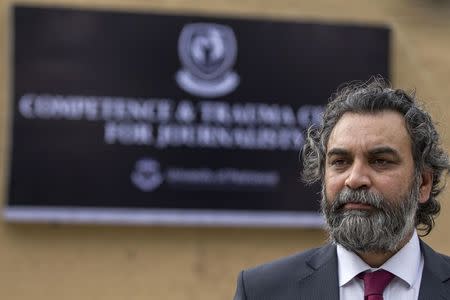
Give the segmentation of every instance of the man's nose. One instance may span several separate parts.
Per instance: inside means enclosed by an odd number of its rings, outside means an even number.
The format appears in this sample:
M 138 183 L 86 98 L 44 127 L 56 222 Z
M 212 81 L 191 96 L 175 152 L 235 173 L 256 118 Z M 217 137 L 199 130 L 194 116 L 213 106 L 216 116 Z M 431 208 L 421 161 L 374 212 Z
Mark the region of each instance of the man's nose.
M 345 185 L 349 188 L 354 190 L 359 189 L 366 189 L 370 188 L 371 183 L 369 166 L 368 166 L 362 162 L 359 162 L 355 161 L 352 166 L 349 170 L 348 176 L 345 181 Z

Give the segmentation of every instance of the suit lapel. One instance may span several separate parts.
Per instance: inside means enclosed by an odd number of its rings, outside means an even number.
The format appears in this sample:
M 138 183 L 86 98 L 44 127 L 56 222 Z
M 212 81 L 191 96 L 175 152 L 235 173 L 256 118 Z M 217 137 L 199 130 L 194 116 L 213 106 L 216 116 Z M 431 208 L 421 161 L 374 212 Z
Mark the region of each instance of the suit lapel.
M 424 256 L 424 265 L 419 294 L 419 300 L 450 299 L 450 286 L 446 281 L 450 279 L 450 264 L 439 254 L 438 254 L 422 241 L 420 243 L 423 256 Z
M 312 255 L 306 262 L 309 267 L 300 275 L 299 282 L 301 290 L 301 294 L 299 299 L 310 299 L 333 300 L 339 300 L 338 270 L 337 269 L 337 258 L 336 247 L 333 245 L 328 245 L 321 248 Z

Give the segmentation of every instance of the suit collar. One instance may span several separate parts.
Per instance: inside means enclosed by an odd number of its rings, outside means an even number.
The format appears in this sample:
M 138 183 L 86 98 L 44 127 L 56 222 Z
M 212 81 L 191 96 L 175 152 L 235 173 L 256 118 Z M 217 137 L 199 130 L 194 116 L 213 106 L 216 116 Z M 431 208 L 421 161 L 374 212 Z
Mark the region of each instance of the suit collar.
M 420 241 L 421 250 L 424 257 L 424 262 L 436 277 L 438 279 L 442 282 L 444 282 L 450 279 L 450 264 L 448 260 L 444 259 L 442 255 L 437 253 L 423 241 Z
M 442 255 L 437 253 L 421 240 L 421 250 L 424 257 L 424 266 L 419 295 L 419 300 L 450 299 L 450 286 L 446 283 L 450 278 L 450 265 L 449 260 L 446 260 Z
M 329 244 L 312 252 L 309 258 L 306 259 L 307 268 L 303 268 L 302 272 L 299 276 L 299 283 L 303 292 L 300 299 L 308 299 L 339 300 L 339 290 L 337 266 L 337 261 L 336 246 Z
M 323 247 L 320 248 L 309 257 L 310 258 L 306 260 L 306 263 L 314 270 L 316 270 L 320 268 L 325 264 L 335 262 L 337 267 L 337 259 L 336 246 L 332 244 L 328 244 Z

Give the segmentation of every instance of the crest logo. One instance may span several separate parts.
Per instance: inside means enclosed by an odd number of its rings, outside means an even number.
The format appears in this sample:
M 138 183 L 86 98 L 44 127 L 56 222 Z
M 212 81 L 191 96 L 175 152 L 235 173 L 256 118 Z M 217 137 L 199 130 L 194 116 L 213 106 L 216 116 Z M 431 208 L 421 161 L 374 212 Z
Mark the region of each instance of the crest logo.
M 137 187 L 141 190 L 145 192 L 149 192 L 154 190 L 161 185 L 164 179 L 160 171 L 160 166 L 158 162 L 154 160 L 149 158 L 145 158 L 140 160 L 136 162 L 135 167 L 131 175 L 131 180 L 134 184 Z
M 216 97 L 223 96 L 235 90 L 239 83 L 239 76 L 231 69 L 236 61 L 237 51 L 237 45 L 234 33 L 230 27 L 223 25 L 211 23 L 193 23 L 185 25 L 181 32 L 178 42 L 178 51 L 180 60 L 182 65 L 182 69 L 176 73 L 176 81 L 182 89 L 196 96 L 205 97 Z

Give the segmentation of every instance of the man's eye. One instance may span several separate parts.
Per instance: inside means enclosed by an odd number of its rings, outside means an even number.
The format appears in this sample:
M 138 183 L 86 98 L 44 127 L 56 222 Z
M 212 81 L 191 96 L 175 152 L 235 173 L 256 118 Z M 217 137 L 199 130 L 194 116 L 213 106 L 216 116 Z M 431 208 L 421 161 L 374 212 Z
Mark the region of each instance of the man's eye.
M 345 166 L 347 164 L 347 160 L 341 159 L 334 159 L 336 160 L 332 160 L 331 163 L 332 166 L 339 167 Z
M 372 162 L 374 165 L 379 166 L 381 167 L 386 166 L 391 163 L 389 160 L 383 159 L 374 159 Z

